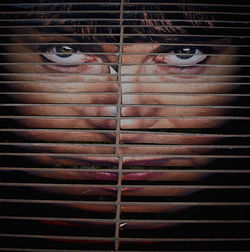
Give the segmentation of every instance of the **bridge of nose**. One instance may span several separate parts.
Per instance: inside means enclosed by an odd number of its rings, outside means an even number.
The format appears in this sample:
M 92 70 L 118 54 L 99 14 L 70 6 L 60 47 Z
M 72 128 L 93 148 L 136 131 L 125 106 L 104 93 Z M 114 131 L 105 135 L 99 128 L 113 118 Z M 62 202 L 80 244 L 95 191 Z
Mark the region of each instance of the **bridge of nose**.
M 155 108 L 152 108 L 152 106 L 145 106 L 148 104 L 157 104 L 160 102 L 153 97 L 153 101 L 151 96 L 145 95 L 146 92 L 152 92 L 149 89 L 148 80 L 150 81 L 150 77 L 146 76 L 143 76 L 143 74 L 147 74 L 148 68 L 142 64 L 147 63 L 149 56 L 145 53 L 151 53 L 154 49 L 152 45 L 143 44 L 135 44 L 131 45 L 127 45 L 122 48 L 123 53 L 121 59 L 121 63 L 120 68 L 121 78 L 117 77 L 116 81 L 120 80 L 119 84 L 121 89 L 121 123 L 120 122 L 121 128 L 127 129 L 138 128 L 149 128 L 149 123 L 139 117 L 150 117 L 154 116 L 155 112 Z M 108 114 L 111 116 L 117 117 L 117 112 L 112 108 L 105 108 L 102 110 L 108 110 Z M 99 115 L 101 115 L 103 111 L 102 112 L 100 108 Z M 150 126 L 152 123 L 150 120 Z M 116 72 L 116 74 L 120 71 Z

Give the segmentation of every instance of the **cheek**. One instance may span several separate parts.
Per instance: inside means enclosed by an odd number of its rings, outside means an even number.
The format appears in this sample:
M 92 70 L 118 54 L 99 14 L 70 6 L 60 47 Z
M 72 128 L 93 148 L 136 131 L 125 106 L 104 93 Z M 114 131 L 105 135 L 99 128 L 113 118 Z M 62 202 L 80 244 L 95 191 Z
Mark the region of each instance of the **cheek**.
M 103 74 L 107 74 L 110 73 L 109 68 L 109 66 L 105 65 L 99 65 L 103 63 L 100 59 L 93 62 L 88 63 L 90 64 L 83 63 L 82 65 L 64 66 L 50 64 L 44 65 L 43 66 L 38 68 L 35 72 L 41 72 L 39 71 L 46 73 L 69 73 L 69 74 L 73 73 L 77 73 L 83 76 L 80 77 L 84 78 L 84 74 L 88 75 L 95 74 L 99 75 Z
M 110 72 L 110 67 L 106 65 L 95 65 L 97 66 L 93 66 L 92 69 L 91 71 L 90 69 L 90 73 L 96 73 L 94 72 L 99 73 L 97 72 L 102 73 L 109 74 Z

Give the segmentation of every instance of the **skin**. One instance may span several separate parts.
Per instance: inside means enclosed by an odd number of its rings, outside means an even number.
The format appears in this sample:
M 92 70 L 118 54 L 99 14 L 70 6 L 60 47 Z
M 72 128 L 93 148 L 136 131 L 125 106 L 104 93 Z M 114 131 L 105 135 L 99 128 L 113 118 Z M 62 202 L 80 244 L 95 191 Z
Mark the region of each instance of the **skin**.
M 206 105 L 213 106 L 221 106 L 229 104 L 236 98 L 232 96 L 220 96 L 220 94 L 232 94 L 235 86 L 222 84 L 234 82 L 235 78 L 229 76 L 237 73 L 237 58 L 233 56 L 223 56 L 236 54 L 237 48 L 223 48 L 217 51 L 217 55 L 208 57 L 204 65 L 189 67 L 179 67 L 162 65 L 166 63 L 173 64 L 166 55 L 160 52 L 156 54 L 161 48 L 156 43 L 136 43 L 123 46 L 122 65 L 119 71 L 122 75 L 120 79 L 110 73 L 109 65 L 97 65 L 104 63 L 116 64 L 119 60 L 117 56 L 112 54 L 119 52 L 119 48 L 113 45 L 105 45 L 100 48 L 105 55 L 82 53 L 81 62 L 86 65 L 70 67 L 48 64 L 44 58 L 48 52 L 44 52 L 40 55 L 24 54 L 15 54 L 21 52 L 30 53 L 39 51 L 38 47 L 22 45 L 8 46 L 7 51 L 14 54 L 6 56 L 6 62 L 43 63 L 39 64 L 24 65 L 20 64 L 6 66 L 5 70 L 9 73 L 22 73 L 4 77 L 9 80 L 22 81 L 22 84 L 9 84 L 7 88 L 18 93 L 8 95 L 16 103 L 35 104 L 41 105 L 15 107 L 16 114 L 20 116 L 67 116 L 71 118 L 53 118 L 17 119 L 17 123 L 24 128 L 39 128 L 72 129 L 70 133 L 66 134 L 43 132 L 16 132 L 25 139 L 35 141 L 66 142 L 70 141 L 115 143 L 115 135 L 117 110 L 116 106 L 120 98 L 114 93 L 119 91 L 118 83 L 121 83 L 121 117 L 120 130 L 157 129 L 212 128 L 219 127 L 226 122 L 218 117 L 229 113 L 225 109 L 198 107 Z M 119 147 L 118 153 L 126 156 L 123 160 L 124 168 L 137 166 L 145 167 L 152 166 L 173 167 L 202 167 L 210 163 L 212 159 L 201 156 L 209 153 L 214 149 L 208 146 L 217 142 L 219 137 L 161 133 L 157 134 L 125 133 L 121 131 L 119 136 L 120 140 L 124 145 Z M 81 144 L 45 144 L 38 146 L 18 146 L 26 151 L 49 153 L 73 154 L 69 157 L 63 155 L 59 158 L 49 155 L 38 156 L 34 155 L 30 157 L 37 163 L 49 165 L 71 165 L 82 166 L 91 164 L 106 167 L 113 165 L 118 166 L 119 160 L 113 157 L 80 156 L 77 154 L 115 154 L 115 146 L 88 146 Z M 122 196 L 181 196 L 189 194 L 197 190 L 192 188 L 158 188 L 139 186 L 139 190 L 122 190 Z M 55 171 L 45 172 L 33 171 L 29 172 L 37 176 L 64 180 L 71 179 L 79 181 L 95 179 L 94 175 L 79 170 L 59 169 Z M 208 174 L 200 172 L 183 172 L 163 171 L 153 175 L 145 180 L 172 181 L 198 181 Z M 38 188 L 59 194 L 76 195 L 116 195 L 115 189 L 94 188 L 89 190 L 88 186 L 80 186 L 69 190 L 65 187 Z M 123 212 L 154 212 L 179 210 L 173 206 L 138 206 L 129 205 L 121 207 Z M 11 39 L 11 43 L 23 43 L 28 42 L 41 43 L 55 42 L 59 38 L 38 36 L 26 37 L 19 36 Z M 112 207 L 97 207 L 91 204 L 87 206 L 81 205 L 82 209 L 93 211 L 115 211 Z M 135 178 L 134 173 L 128 172 L 123 174 L 123 181 L 144 180 L 143 173 Z M 134 143 L 143 145 L 148 143 L 165 145 L 153 148 L 145 146 L 127 146 Z M 83 129 L 94 129 L 109 130 L 110 133 L 87 132 Z M 168 158 L 167 155 L 190 155 L 195 157 L 184 158 L 174 157 Z M 61 38 L 63 44 L 74 42 L 72 38 Z M 201 116 L 217 116 L 217 118 L 205 119 Z M 110 92 L 107 94 L 94 94 L 89 92 Z M 85 119 L 81 117 L 96 116 L 96 119 Z M 118 181 L 115 174 L 109 181 Z M 76 133 L 78 128 L 84 131 L 80 134 Z M 194 145 L 207 145 L 203 149 Z M 108 117 L 98 120 L 98 116 Z M 93 104 L 105 104 L 100 107 Z

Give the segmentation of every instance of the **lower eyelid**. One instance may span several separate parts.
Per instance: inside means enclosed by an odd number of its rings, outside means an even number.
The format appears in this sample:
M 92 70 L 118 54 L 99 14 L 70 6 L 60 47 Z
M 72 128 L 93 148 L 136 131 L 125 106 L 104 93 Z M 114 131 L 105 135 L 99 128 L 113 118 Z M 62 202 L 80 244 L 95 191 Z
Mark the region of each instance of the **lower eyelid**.
M 80 73 L 93 74 L 109 74 L 110 72 L 110 71 L 109 67 L 105 65 L 106 66 L 95 64 L 91 64 L 73 65 L 67 65 L 51 64 L 47 64 L 42 66 L 48 71 L 56 73 L 60 72 L 63 73 L 77 73 L 82 74 Z
M 45 68 L 51 71 L 51 70 L 55 72 L 67 72 L 65 73 L 84 72 L 89 71 L 91 66 L 87 65 L 67 65 L 51 64 L 42 65 L 45 67 Z
M 198 67 L 203 64 L 207 62 L 210 57 L 211 56 L 205 56 L 204 58 L 197 62 L 193 64 L 191 63 L 186 65 L 184 64 L 183 63 L 182 67 Z M 178 67 L 177 65 L 176 67 Z
M 201 64 L 205 63 L 208 59 L 212 57 L 213 56 L 209 56 L 205 54 L 204 55 L 204 59 L 201 59 L 197 62 L 192 63 L 191 61 L 189 64 L 187 59 L 186 65 L 184 62 L 186 61 L 184 60 L 179 59 L 175 60 L 180 62 L 171 63 L 170 61 L 172 60 L 173 62 L 173 59 L 168 60 L 169 62 L 166 62 L 166 60 L 164 60 L 165 55 L 159 55 L 154 58 L 153 61 L 154 62 L 157 64 L 165 64 L 161 66 L 170 67 L 179 67 L 179 64 L 182 68 L 185 67 L 192 67 L 196 65 L 197 64 Z M 182 63 L 181 61 L 183 61 L 183 64 L 180 63 Z
M 43 61 L 49 63 L 42 66 L 51 71 L 57 72 L 76 73 L 86 72 L 90 70 L 93 66 L 94 65 L 90 65 L 86 64 L 83 60 L 82 64 L 67 64 L 66 62 L 64 63 L 55 62 L 49 59 L 42 54 L 39 56 L 41 57 Z M 89 59 L 90 61 L 94 61 L 95 60 Z
M 214 60 L 214 57 L 210 56 L 207 56 L 200 65 L 193 65 L 182 67 L 184 66 L 172 66 L 156 65 L 156 66 L 158 70 L 156 71 L 160 73 L 175 74 L 184 74 L 188 75 L 189 74 L 198 74 L 202 73 L 207 70 L 211 68 L 212 66 L 201 65 L 207 63 L 207 64 L 211 64 Z

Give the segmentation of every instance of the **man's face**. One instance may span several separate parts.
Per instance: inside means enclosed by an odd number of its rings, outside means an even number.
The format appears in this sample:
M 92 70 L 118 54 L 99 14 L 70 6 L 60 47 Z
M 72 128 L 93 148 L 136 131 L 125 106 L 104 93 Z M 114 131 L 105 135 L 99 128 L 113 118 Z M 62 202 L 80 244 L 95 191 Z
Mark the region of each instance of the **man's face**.
M 7 73 L 16 73 L 7 75 L 6 79 L 15 81 L 7 86 L 15 93 L 9 94 L 10 100 L 24 105 L 15 107 L 16 115 L 29 117 L 16 119 L 18 124 L 27 129 L 51 129 L 51 131 L 43 130 L 17 132 L 22 138 L 33 141 L 43 141 L 52 143 L 36 146 L 26 146 L 28 152 L 35 148 L 36 152 L 67 154 L 57 157 L 50 155 L 33 156 L 33 160 L 39 163 L 50 165 L 72 165 L 81 166 L 87 163 L 102 165 L 118 165 L 121 158 L 124 169 L 134 167 L 199 167 L 208 164 L 212 160 L 205 156 L 214 150 L 208 146 L 218 140 L 219 136 L 199 135 L 203 128 L 217 128 L 225 123 L 223 116 L 229 112 L 219 106 L 227 105 L 234 100 L 234 96 L 222 95 L 232 93 L 235 86 L 229 84 L 235 81 L 234 74 L 238 71 L 236 54 L 237 48 L 222 46 L 223 42 L 215 40 L 209 43 L 218 46 L 194 45 L 174 46 L 167 44 L 141 42 L 124 44 L 121 48 L 115 44 L 80 44 L 70 37 L 44 36 L 37 34 L 37 36 L 24 37 L 20 36 L 12 38 L 7 50 L 10 54 L 6 56 L 7 62 L 28 64 L 14 64 L 6 67 Z M 164 171 L 156 173 L 126 171 L 123 175 L 123 181 L 151 180 L 176 181 L 194 181 L 205 175 L 201 173 L 189 172 L 170 172 Z M 63 179 L 68 177 L 80 180 L 118 180 L 117 173 L 85 172 L 77 173 L 72 169 L 71 173 L 61 171 L 40 175 Z M 121 192 L 126 196 L 168 196 L 183 195 L 193 191 L 185 189 L 153 190 L 149 188 L 142 188 L 138 190 L 132 190 L 128 187 Z M 93 193 L 111 194 L 115 192 L 114 188 L 98 189 Z M 190 134 L 178 133 L 181 129 L 196 129 L 197 133 Z M 174 133 L 168 133 L 168 129 L 178 130 Z M 203 149 L 195 145 L 205 145 Z

